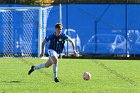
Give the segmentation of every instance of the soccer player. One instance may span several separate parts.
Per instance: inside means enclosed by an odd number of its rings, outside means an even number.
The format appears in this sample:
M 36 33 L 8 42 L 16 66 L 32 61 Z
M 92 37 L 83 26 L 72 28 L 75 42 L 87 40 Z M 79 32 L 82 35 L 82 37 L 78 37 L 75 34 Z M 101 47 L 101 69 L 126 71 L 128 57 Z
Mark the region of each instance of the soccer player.
M 50 42 L 50 44 L 48 50 L 49 59 L 48 60 L 46 63 L 42 63 L 36 66 L 32 66 L 28 73 L 29 76 L 34 70 L 38 70 L 38 69 L 46 67 L 47 68 L 51 66 L 52 64 L 53 66 L 54 80 L 55 82 L 59 82 L 58 78 L 57 78 L 58 58 L 59 54 L 61 54 L 63 50 L 65 41 L 67 40 L 72 44 L 74 55 L 76 56 L 80 55 L 75 51 L 75 46 L 73 42 L 70 37 L 69 37 L 62 33 L 62 29 L 63 27 L 61 23 L 57 23 L 55 26 L 55 33 L 52 34 L 47 37 L 46 36 L 42 43 L 42 47 L 40 56 L 41 58 L 44 54 L 44 49 L 45 45 L 49 40 Z

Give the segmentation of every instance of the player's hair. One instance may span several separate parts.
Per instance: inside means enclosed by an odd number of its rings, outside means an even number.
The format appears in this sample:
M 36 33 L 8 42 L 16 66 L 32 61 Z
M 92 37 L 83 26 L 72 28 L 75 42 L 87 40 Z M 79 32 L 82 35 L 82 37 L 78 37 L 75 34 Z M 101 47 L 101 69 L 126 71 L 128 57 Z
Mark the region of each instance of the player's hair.
M 55 28 L 60 28 L 64 26 L 60 23 L 56 23 Z

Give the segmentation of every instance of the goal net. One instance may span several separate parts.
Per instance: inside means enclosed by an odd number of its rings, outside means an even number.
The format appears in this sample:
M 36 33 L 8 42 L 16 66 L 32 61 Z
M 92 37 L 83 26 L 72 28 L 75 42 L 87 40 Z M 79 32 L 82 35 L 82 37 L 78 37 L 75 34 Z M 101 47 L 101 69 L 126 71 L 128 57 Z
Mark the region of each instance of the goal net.
M 38 57 L 41 51 L 41 43 L 44 38 L 46 35 L 47 19 L 49 15 L 50 10 L 52 9 L 52 6 L 48 6 L 50 7 L 0 7 L 0 56 L 7 57 L 23 56 L 26 57 Z

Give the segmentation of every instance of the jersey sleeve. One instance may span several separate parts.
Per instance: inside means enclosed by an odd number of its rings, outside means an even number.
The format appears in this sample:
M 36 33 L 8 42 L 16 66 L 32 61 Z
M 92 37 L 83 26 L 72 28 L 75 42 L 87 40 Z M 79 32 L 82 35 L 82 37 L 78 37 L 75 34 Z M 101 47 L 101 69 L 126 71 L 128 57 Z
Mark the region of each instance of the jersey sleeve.
M 64 40 L 69 41 L 70 39 L 70 37 L 68 35 L 64 34 L 63 38 L 64 36 Z
M 51 40 L 52 36 L 53 35 L 48 35 L 50 36 L 46 36 L 45 38 L 47 42 L 50 40 Z

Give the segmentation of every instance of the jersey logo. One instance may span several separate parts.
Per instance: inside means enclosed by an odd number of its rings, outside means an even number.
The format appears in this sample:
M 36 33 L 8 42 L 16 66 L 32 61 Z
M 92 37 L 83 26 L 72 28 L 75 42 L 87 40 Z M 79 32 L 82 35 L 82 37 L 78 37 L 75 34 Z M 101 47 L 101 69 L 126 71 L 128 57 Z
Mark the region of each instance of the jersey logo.
M 62 41 L 62 39 L 59 39 L 59 41 Z

